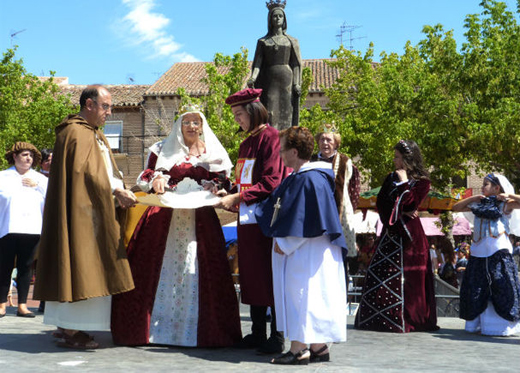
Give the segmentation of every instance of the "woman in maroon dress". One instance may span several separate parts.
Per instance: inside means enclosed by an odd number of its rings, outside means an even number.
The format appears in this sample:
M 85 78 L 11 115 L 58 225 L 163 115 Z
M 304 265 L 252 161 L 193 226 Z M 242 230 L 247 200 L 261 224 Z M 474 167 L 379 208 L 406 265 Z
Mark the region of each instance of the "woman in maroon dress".
M 231 193 L 223 197 L 217 207 L 239 212 L 237 231 L 239 272 L 242 302 L 251 306 L 252 334 L 245 336 L 239 347 L 250 348 L 257 348 L 264 353 L 280 353 L 284 349 L 284 338 L 276 329 L 276 318 L 274 307 L 271 262 L 272 239 L 263 235 L 254 217 L 255 208 L 257 203 L 267 198 L 280 183 L 285 175 L 285 168 L 279 155 L 280 147 L 278 131 L 267 123 L 268 117 L 267 111 L 260 101 L 261 89 L 244 89 L 227 98 L 226 103 L 230 105 L 236 121 L 249 136 L 240 144 L 238 159 L 235 171 L 237 185 Z M 271 337 L 267 340 L 266 325 L 266 313 L 268 305 L 272 308 Z
M 420 149 L 415 142 L 401 140 L 394 148 L 395 154 L 394 158 L 395 170 L 386 177 L 377 198 L 377 208 L 384 227 L 374 255 L 370 263 L 366 276 L 361 301 L 356 317 L 355 327 L 359 329 L 390 332 L 433 331 L 438 329 L 437 323 L 433 276 L 428 242 L 417 214 L 418 208 L 430 189 L 430 181 L 423 165 Z
M 142 345 L 150 343 L 194 347 L 216 347 L 231 346 L 242 340 L 237 299 L 225 252 L 225 241 L 218 217 L 211 206 L 195 208 L 167 208 L 151 206 L 147 209 L 140 220 L 128 245 L 128 257 L 135 285 L 135 290 L 114 296 L 112 307 L 112 330 L 114 343 L 124 345 Z M 209 127 L 203 114 L 197 107 L 188 106 L 176 121 L 168 138 L 153 145 L 150 150 L 147 169 L 139 176 L 137 183 L 145 191 L 152 191 L 160 194 L 177 185 L 184 179 L 201 185 L 227 182 L 232 165 L 227 153 Z

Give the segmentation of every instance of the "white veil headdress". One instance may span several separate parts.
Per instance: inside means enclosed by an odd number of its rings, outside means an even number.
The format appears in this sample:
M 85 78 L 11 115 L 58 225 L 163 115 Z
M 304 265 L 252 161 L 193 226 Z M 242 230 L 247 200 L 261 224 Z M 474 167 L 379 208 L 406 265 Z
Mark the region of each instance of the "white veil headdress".
M 520 212 L 518 209 L 514 209 L 511 214 L 510 223 L 509 221 L 510 229 L 510 233 L 516 236 L 520 236 Z M 507 178 L 505 176 L 497 174 L 493 174 L 498 178 L 503 189 L 506 194 L 515 194 L 514 188 Z
M 198 107 L 189 105 L 174 123 L 170 134 L 163 140 L 152 145 L 149 150 L 158 156 L 155 168 L 157 170 L 164 170 L 169 171 L 173 166 L 188 162 L 197 165 L 205 167 L 212 172 L 219 172 L 224 171 L 229 178 L 233 165 L 226 151 L 209 126 L 205 117 Z M 199 138 L 205 143 L 205 152 L 199 157 L 191 157 L 187 160 L 189 153 L 189 148 L 185 145 L 182 133 L 182 121 L 184 116 L 193 113 L 198 114 L 202 121 L 202 128 L 203 132 Z
M 520 236 L 520 210 L 514 209 L 511 214 L 511 217 L 509 223 L 510 227 L 510 233 L 516 236 Z M 493 175 L 498 178 L 499 181 L 502 188 L 506 194 L 515 194 L 514 188 L 507 178 L 502 175 L 494 173 Z M 471 223 L 472 227 L 474 223 L 474 215 L 470 212 L 464 212 L 464 217 Z

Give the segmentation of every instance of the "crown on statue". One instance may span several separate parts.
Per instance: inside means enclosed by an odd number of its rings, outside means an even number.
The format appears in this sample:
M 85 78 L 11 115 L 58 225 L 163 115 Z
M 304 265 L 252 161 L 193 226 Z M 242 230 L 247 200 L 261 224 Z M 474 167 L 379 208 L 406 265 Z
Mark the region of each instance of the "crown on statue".
M 201 112 L 202 110 L 201 106 L 196 104 L 189 103 L 184 105 L 179 109 L 179 115 L 180 115 L 191 112 Z
M 338 131 L 338 130 L 334 121 L 333 120 L 331 124 L 327 123 L 323 125 L 322 130 L 323 133 L 337 133 Z
M 286 0 L 270 0 L 272 1 L 266 2 L 266 5 L 269 10 L 270 11 L 275 8 L 280 8 L 284 9 L 286 5 Z

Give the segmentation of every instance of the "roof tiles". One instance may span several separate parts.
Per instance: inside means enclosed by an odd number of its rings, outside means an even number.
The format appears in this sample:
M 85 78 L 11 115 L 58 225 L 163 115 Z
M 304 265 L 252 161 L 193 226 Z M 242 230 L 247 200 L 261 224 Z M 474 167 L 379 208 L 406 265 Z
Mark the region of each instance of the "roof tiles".
M 108 89 L 112 96 L 112 104 L 117 107 L 126 107 L 139 106 L 143 101 L 143 96 L 150 85 L 102 85 Z M 59 85 L 61 91 L 65 94 L 70 94 L 72 103 L 79 104 L 79 100 L 81 93 L 88 85 L 75 85 L 67 84 L 65 85 Z
M 188 95 L 196 96 L 208 93 L 208 86 L 201 80 L 206 76 L 205 65 L 209 62 L 182 62 L 175 64 L 152 85 L 145 93 L 146 96 L 174 96 L 179 88 L 184 88 Z M 329 66 L 326 61 L 334 61 L 334 59 L 310 59 L 308 60 L 303 60 L 304 67 L 309 67 L 313 73 L 314 79 L 309 89 L 309 92 L 321 92 L 324 88 L 329 88 L 339 75 L 339 71 Z M 220 73 L 225 73 L 229 68 L 222 67 L 218 69 Z M 251 66 L 251 62 L 249 62 L 249 69 Z

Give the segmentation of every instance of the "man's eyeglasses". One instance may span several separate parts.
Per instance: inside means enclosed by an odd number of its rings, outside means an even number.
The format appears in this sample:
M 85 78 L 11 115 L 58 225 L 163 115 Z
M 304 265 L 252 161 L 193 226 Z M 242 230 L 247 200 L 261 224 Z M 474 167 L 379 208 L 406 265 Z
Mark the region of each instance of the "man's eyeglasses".
M 114 106 L 104 103 L 102 105 L 101 103 L 100 105 L 104 111 L 107 111 L 112 109 L 113 107 Z M 99 103 L 96 101 L 94 100 L 92 101 L 99 105 Z
M 181 122 L 183 126 L 187 126 L 191 125 L 195 127 L 199 127 L 201 124 L 200 122 L 194 121 L 183 121 Z

